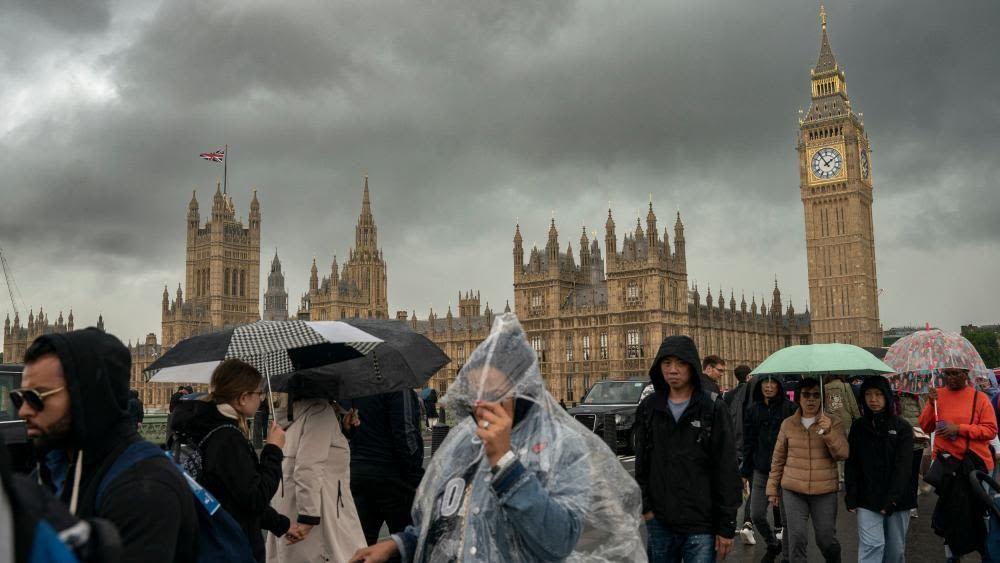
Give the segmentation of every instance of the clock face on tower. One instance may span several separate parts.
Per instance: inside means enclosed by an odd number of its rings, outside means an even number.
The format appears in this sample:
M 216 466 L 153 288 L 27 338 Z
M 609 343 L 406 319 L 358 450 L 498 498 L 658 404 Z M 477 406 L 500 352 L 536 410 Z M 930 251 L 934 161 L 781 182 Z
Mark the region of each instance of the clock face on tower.
M 867 150 L 862 150 L 860 157 L 861 168 L 862 178 L 866 179 L 869 177 L 870 169 L 869 159 Z
M 811 165 L 814 175 L 820 179 L 827 179 L 832 178 L 838 175 L 842 166 L 842 158 L 839 152 L 833 148 L 828 147 L 818 150 L 813 156 Z

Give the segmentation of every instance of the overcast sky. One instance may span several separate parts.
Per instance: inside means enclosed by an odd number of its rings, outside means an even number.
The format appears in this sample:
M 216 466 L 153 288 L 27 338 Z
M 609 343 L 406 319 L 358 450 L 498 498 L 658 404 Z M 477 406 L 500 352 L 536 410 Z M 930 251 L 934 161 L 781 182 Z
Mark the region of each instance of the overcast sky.
M 550 215 L 554 211 L 562 245 L 578 246 L 582 224 L 602 235 L 609 199 L 622 235 L 651 196 L 662 227 L 680 208 L 686 227 L 689 278 L 703 290 L 769 295 L 776 274 L 783 292 L 801 312 L 808 299 L 804 237 L 795 146 L 798 112 L 809 104 L 809 73 L 819 49 L 818 3 L 777 1 L 610 2 L 453 0 L 352 2 L 186 1 L 139 2 L 0 0 L 0 241 L 28 307 L 76 312 L 77 325 L 93 324 L 102 312 L 108 329 L 127 341 L 160 330 L 160 301 L 164 283 L 174 291 L 184 272 L 185 216 L 193 188 L 206 211 L 222 166 L 198 159 L 198 153 L 230 144 L 229 186 L 239 214 L 246 217 L 252 188 L 258 188 L 263 217 L 261 288 L 275 247 L 282 258 L 293 311 L 307 285 L 311 259 L 327 272 L 334 253 L 344 264 L 360 207 L 362 176 L 368 173 L 379 237 L 389 267 L 389 310 L 444 311 L 460 290 L 476 289 L 498 310 L 512 295 L 511 238 L 518 219 L 527 245 L 544 244 Z M 827 3 L 831 45 L 846 74 L 853 106 L 863 114 L 873 148 L 874 209 L 881 316 L 884 327 L 926 322 L 955 330 L 962 323 L 1000 323 L 1000 207 L 996 167 L 1000 138 L 999 5 L 992 1 L 833 1 Z M 4 294 L 0 314 L 12 310 Z

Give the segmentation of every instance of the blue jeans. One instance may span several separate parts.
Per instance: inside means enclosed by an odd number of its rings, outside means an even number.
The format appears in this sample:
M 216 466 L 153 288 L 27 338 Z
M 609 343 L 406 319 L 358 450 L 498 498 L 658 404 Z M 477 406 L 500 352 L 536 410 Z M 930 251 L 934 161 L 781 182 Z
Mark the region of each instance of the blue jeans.
M 664 526 L 656 517 L 645 522 L 648 536 L 647 555 L 650 563 L 680 563 L 683 559 L 683 563 L 715 563 L 716 559 L 715 544 L 715 536 L 711 534 L 685 534 L 673 532 Z
M 886 515 L 859 507 L 856 512 L 859 544 L 858 551 L 858 563 L 900 563 L 904 561 L 906 538 L 910 517 L 908 510 L 897 511 Z

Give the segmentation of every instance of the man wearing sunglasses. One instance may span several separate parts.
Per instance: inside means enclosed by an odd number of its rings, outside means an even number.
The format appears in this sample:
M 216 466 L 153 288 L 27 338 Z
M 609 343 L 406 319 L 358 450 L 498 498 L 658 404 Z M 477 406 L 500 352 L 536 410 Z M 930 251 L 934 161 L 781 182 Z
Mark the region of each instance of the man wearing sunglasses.
M 21 388 L 11 392 L 10 397 L 40 454 L 36 477 L 80 518 L 104 517 L 117 527 L 122 539 L 122 561 L 176 562 L 196 560 L 197 517 L 191 491 L 182 476 L 165 456 L 150 457 L 133 463 L 107 482 L 104 478 L 118 461 L 124 461 L 126 450 L 142 441 L 131 422 L 128 412 L 128 387 L 131 359 L 128 351 L 117 338 L 94 328 L 44 336 L 35 340 L 25 353 Z

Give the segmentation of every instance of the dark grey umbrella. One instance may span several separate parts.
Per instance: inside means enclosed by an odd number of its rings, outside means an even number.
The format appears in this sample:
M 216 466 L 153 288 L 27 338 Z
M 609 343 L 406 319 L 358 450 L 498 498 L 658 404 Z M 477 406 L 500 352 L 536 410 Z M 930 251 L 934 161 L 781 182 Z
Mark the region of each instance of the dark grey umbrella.
M 321 397 L 340 400 L 421 387 L 439 370 L 451 360 L 440 348 L 427 338 L 411 330 L 405 322 L 386 319 L 350 319 L 345 322 L 384 341 L 379 346 L 363 357 L 316 368 L 302 370 L 272 378 L 271 383 L 273 390 L 291 392 L 298 398 Z

